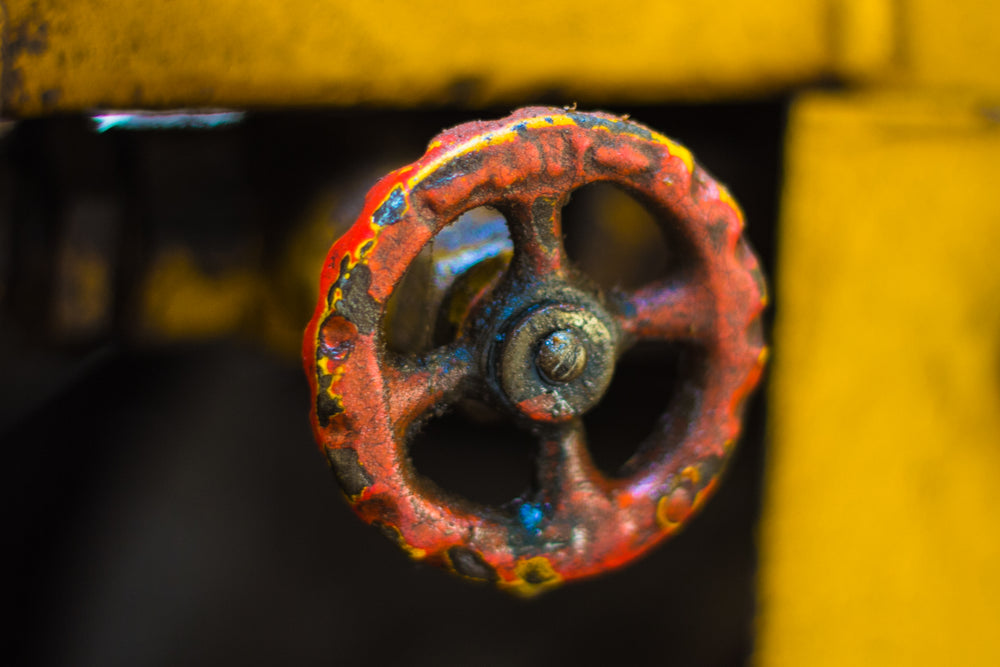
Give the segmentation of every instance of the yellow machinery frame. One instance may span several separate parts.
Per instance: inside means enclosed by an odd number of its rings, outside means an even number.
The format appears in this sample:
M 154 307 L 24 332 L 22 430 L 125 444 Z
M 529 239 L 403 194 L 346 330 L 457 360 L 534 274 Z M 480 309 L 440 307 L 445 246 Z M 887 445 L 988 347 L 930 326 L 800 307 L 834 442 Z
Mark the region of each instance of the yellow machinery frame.
M 846 93 L 801 93 L 790 109 L 782 212 L 766 502 L 760 535 L 762 557 L 757 661 L 763 665 L 999 664 L 1000 654 L 1000 366 L 1000 277 L 995 258 L 1000 238 L 1000 67 L 1000 9 L 972 0 L 812 0 L 759 3 L 638 0 L 619 10 L 597 2 L 457 3 L 445 9 L 430 0 L 402 3 L 229 0 L 158 3 L 46 0 L 1 0 L 0 116 L 15 118 L 105 108 L 248 107 L 521 103 L 552 92 L 588 104 L 744 98 L 793 91 L 832 77 L 848 86 Z

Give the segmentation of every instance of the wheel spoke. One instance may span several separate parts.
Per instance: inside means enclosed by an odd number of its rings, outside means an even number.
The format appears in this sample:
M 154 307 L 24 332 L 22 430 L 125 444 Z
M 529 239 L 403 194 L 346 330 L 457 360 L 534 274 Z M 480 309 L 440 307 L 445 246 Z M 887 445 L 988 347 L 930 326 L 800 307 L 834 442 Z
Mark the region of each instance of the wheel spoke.
M 513 263 L 514 270 L 527 278 L 534 278 L 562 273 L 565 253 L 562 242 L 561 209 L 565 199 L 554 196 L 540 196 L 528 203 L 513 205 L 506 211 L 511 220 L 510 231 L 515 249 Z
M 424 412 L 436 406 L 447 404 L 455 400 L 474 373 L 472 354 L 465 345 L 455 343 L 431 351 L 423 355 L 398 358 L 388 366 L 386 375 L 388 392 L 390 417 L 395 428 L 405 428 L 411 421 Z
M 586 445 L 585 430 L 581 419 L 576 418 L 566 424 L 558 425 L 543 433 L 542 437 L 538 467 L 539 485 L 547 498 L 556 505 L 575 505 L 583 499 L 594 498 L 595 493 L 603 497 L 603 477 L 594 465 Z
M 655 283 L 625 296 L 620 319 L 624 332 L 635 339 L 680 341 L 701 339 L 713 327 L 715 315 L 712 296 L 706 288 L 696 283 L 688 283 L 680 285 Z

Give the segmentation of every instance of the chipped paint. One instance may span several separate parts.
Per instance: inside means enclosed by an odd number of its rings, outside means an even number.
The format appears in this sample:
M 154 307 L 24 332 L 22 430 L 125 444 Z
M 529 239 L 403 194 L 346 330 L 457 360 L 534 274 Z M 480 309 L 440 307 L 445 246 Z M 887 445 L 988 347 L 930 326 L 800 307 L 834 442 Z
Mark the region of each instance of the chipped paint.
M 356 452 L 331 456 L 358 514 L 367 521 L 393 526 L 404 549 L 419 549 L 425 559 L 471 579 L 496 582 L 502 589 L 527 595 L 620 566 L 642 554 L 680 526 L 710 497 L 739 429 L 743 400 L 759 379 L 764 356 L 758 319 L 763 308 L 758 263 L 739 237 L 743 219 L 726 191 L 696 165 L 687 149 L 636 122 L 605 114 L 530 107 L 499 121 L 463 124 L 434 138 L 425 157 L 384 177 L 371 191 L 356 225 L 331 248 L 321 279 L 321 298 L 303 341 L 303 359 L 314 395 L 313 426 L 319 445 L 328 452 Z M 575 420 L 593 401 L 568 401 L 556 411 L 553 389 L 510 400 L 510 387 L 493 374 L 495 354 L 506 358 L 512 330 L 523 331 L 523 349 L 531 353 L 535 336 L 552 333 L 527 326 L 553 297 L 555 311 L 578 314 L 565 322 L 587 347 L 587 367 L 602 355 L 616 356 L 636 339 L 701 339 L 711 353 L 709 370 L 688 409 L 689 435 L 678 447 L 651 449 L 636 473 L 622 479 L 606 478 L 592 467 Z M 651 285 L 634 292 L 621 307 L 579 286 L 565 267 L 558 210 L 571 190 L 596 180 L 613 180 L 658 202 L 686 226 L 704 264 L 692 277 L 701 283 L 690 293 Z M 518 402 L 549 402 L 523 411 L 520 416 L 550 421 L 554 440 L 543 445 L 539 482 L 544 503 L 521 497 L 501 511 L 488 511 L 422 483 L 408 461 L 407 428 L 425 412 L 459 400 L 463 387 L 479 385 L 501 409 L 517 410 Z M 500 279 L 489 278 L 452 318 L 463 319 L 457 342 L 428 356 L 399 359 L 385 355 L 379 326 L 389 295 L 421 248 L 450 221 L 478 206 L 494 206 L 505 212 L 514 246 L 512 266 Z M 574 379 L 556 384 L 565 392 Z
M 535 503 L 525 502 L 518 507 L 518 517 L 522 525 L 526 531 L 532 534 L 537 534 L 541 532 L 540 527 L 545 518 L 545 515 L 541 504 Z
M 505 581 L 501 584 L 503 588 L 519 596 L 529 598 L 559 585 L 562 581 L 562 577 L 553 567 L 550 561 L 545 556 L 537 556 L 518 561 L 514 568 L 515 578 L 509 581 Z

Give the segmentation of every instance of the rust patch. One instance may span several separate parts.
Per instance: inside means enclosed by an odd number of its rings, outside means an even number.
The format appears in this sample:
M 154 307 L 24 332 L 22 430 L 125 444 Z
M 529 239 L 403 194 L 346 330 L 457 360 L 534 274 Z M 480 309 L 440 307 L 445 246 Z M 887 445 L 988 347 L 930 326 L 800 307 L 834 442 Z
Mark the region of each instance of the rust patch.
M 369 293 L 372 278 L 370 269 L 363 263 L 356 264 L 352 269 L 349 265 L 349 257 L 345 256 L 342 260 L 338 279 L 331 287 L 329 300 L 332 304 L 335 312 L 354 324 L 362 335 L 369 335 L 375 330 L 380 316 L 380 305 Z M 332 296 L 338 290 L 340 295 L 339 299 Z
M 447 553 L 453 568 L 458 574 L 471 579 L 492 582 L 498 581 L 499 577 L 495 569 L 483 559 L 479 553 L 468 548 L 459 546 L 454 546 L 449 549 Z
M 372 484 L 373 480 L 361 464 L 356 450 L 349 447 L 328 450 L 327 455 L 339 483 L 345 494 L 353 499 L 360 495 L 365 489 Z
M 750 325 L 762 310 L 763 286 L 750 250 L 738 242 L 741 222 L 728 193 L 694 162 L 687 149 L 663 136 L 623 118 L 549 108 L 527 108 L 498 121 L 468 123 L 437 136 L 422 159 L 383 178 L 370 193 L 354 227 L 330 251 L 320 283 L 320 300 L 304 339 L 304 364 L 317 394 L 344 401 L 348 411 L 313 410 L 313 426 L 360 518 L 383 524 L 425 552 L 427 562 L 522 595 L 533 595 L 564 582 L 625 565 L 677 530 L 712 493 L 740 426 L 732 410 L 760 379 L 760 328 Z M 538 497 L 556 508 L 560 519 L 542 522 L 526 499 L 501 513 L 484 512 L 419 482 L 408 467 L 406 428 L 418 416 L 395 417 L 393 405 L 408 404 L 416 415 L 439 409 L 440 397 L 461 392 L 441 381 L 453 356 L 421 368 L 425 358 L 387 359 L 375 331 L 392 289 L 385 276 L 401 275 L 403 257 L 416 257 L 426 242 L 460 213 L 478 205 L 492 205 L 506 216 L 514 249 L 514 269 L 469 316 L 465 337 L 449 354 L 478 355 L 490 377 L 479 377 L 496 406 L 544 435 Z M 688 292 L 666 282 L 612 298 L 575 283 L 578 276 L 567 266 L 557 210 L 576 187 L 600 180 L 611 181 L 657 210 L 687 238 L 701 267 L 689 277 L 701 281 Z M 622 478 L 619 502 L 608 502 L 608 482 L 588 459 L 582 431 L 558 425 L 562 418 L 585 412 L 600 395 L 614 362 L 619 330 L 636 339 L 700 341 L 715 354 L 693 355 L 683 368 L 678 392 L 657 428 L 644 470 Z M 557 373 L 560 365 L 540 357 L 541 344 L 565 329 L 586 349 L 586 363 L 580 376 Z M 380 230 L 389 242 L 365 247 Z M 349 431 L 338 428 L 350 415 Z M 377 300 L 368 290 L 380 284 Z M 364 468 L 357 457 L 363 445 Z

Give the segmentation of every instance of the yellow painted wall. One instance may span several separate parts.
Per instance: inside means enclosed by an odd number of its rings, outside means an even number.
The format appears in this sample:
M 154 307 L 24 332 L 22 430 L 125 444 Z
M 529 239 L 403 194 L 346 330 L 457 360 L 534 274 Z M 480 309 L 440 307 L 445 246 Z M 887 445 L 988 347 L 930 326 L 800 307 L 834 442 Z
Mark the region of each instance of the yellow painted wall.
M 437 1 L 309 0 L 173 0 L 166 2 L 87 0 L 6 0 L 3 113 L 18 116 L 101 107 L 253 106 L 344 105 L 367 103 L 394 105 L 520 103 L 545 94 L 588 103 L 662 100 L 760 94 L 815 80 L 833 71 L 864 72 L 884 66 L 890 53 L 891 0 L 790 0 L 750 3 L 737 0 L 635 0 L 619 6 L 593 0 L 570 0 L 442 3 Z
M 1000 13 L 989 0 L 782 0 L 762 4 L 731 0 L 635 0 L 620 8 L 594 0 L 551 0 L 543 5 L 523 0 L 442 4 L 433 0 L 382 2 L 371 0 L 238 0 L 147 2 L 136 0 L 6 0 L 0 4 L 0 112 L 12 117 L 100 107 L 133 108 L 229 106 L 242 107 L 377 104 L 396 105 L 518 103 L 545 95 L 586 102 L 654 102 L 767 94 L 834 76 L 844 81 L 874 85 L 1000 88 Z
M 776 328 L 769 410 L 770 442 L 764 519 L 762 527 L 758 664 L 779 666 L 908 665 L 1000 665 L 1000 196 L 1000 122 L 982 94 L 948 95 L 912 93 L 894 95 L 805 95 L 791 109 L 781 227 Z
M 898 79 L 902 83 L 942 89 L 942 95 L 957 89 L 1000 90 L 1000 5 L 990 0 L 904 0 L 899 4 L 898 29 L 900 34 L 896 60 L 899 68 Z

